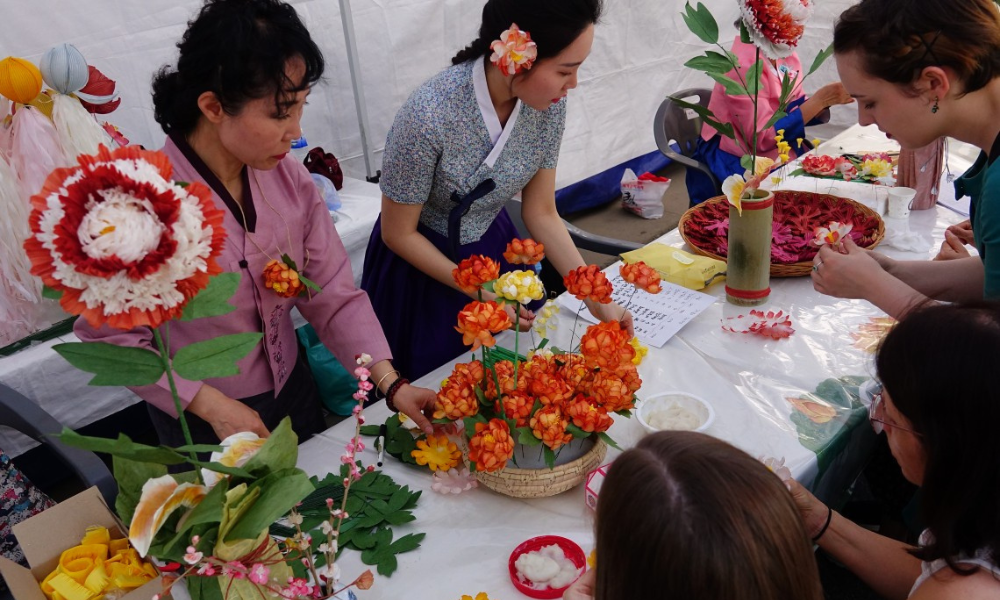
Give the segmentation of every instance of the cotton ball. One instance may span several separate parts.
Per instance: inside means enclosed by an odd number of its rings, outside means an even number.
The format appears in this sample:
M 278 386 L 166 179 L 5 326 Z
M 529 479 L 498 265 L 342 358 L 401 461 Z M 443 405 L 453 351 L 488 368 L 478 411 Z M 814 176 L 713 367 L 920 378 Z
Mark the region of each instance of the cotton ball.
M 14 57 L 8 57 L 0 61 L 0 94 L 18 103 L 25 104 L 29 103 L 37 97 L 41 90 L 42 84 L 42 76 L 37 67 L 25 59 Z
M 40 62 L 40 70 L 45 83 L 60 93 L 68 95 L 77 91 L 87 85 L 89 77 L 89 70 L 85 59 L 80 51 L 73 45 L 64 43 L 48 50 L 43 56 Z

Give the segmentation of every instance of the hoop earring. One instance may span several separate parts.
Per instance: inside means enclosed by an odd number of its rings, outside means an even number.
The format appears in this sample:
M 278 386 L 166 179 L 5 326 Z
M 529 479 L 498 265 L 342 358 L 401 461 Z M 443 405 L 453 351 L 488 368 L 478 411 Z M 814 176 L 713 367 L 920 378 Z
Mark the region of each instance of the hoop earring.
M 939 97 L 935 97 L 935 101 L 930 111 L 934 114 L 938 113 L 939 109 Z

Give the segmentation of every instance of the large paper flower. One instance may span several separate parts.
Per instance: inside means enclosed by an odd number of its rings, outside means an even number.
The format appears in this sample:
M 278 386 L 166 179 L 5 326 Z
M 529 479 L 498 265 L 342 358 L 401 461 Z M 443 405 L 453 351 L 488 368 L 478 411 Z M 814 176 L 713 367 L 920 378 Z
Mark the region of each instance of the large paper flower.
M 572 440 L 572 435 L 566 432 L 566 428 L 569 422 L 561 408 L 555 405 L 549 405 L 538 410 L 530 419 L 530 425 L 533 435 L 554 451 Z
M 499 275 L 499 264 L 490 258 L 479 255 L 474 255 L 458 263 L 452 272 L 452 276 L 461 289 L 468 293 L 476 292 L 483 284 L 496 279 Z
M 573 424 L 588 433 L 607 431 L 613 423 L 613 419 L 604 407 L 599 405 L 591 398 L 578 394 L 569 404 L 566 411 Z
M 620 268 L 620 273 L 623 279 L 640 289 L 642 289 L 651 294 L 656 294 L 662 291 L 661 278 L 657 271 L 642 261 L 639 261 L 633 264 L 623 264 Z
M 509 419 L 516 419 L 516 427 L 522 427 L 527 425 L 532 410 L 536 400 L 526 393 L 521 391 L 514 391 L 503 396 L 502 400 L 505 416 Z
M 564 279 L 564 284 L 568 292 L 580 300 L 591 300 L 599 303 L 606 304 L 611 302 L 612 287 L 606 275 L 595 265 L 588 265 L 569 272 Z
M 809 0 L 738 0 L 743 21 L 754 43 L 769 58 L 774 60 L 790 56 L 795 50 L 804 31 L 805 24 L 811 14 L 812 10 Z
M 464 377 L 457 377 L 453 376 L 448 379 L 446 383 L 437 394 L 437 399 L 435 403 L 433 416 L 436 420 L 445 418 L 455 420 L 475 415 L 479 408 L 478 400 L 475 391 L 475 384 Z
M 242 467 L 259 451 L 266 441 L 253 432 L 239 432 L 229 436 L 221 442 L 222 452 L 213 452 L 210 457 L 210 462 L 217 462 L 229 467 Z M 225 476 L 217 472 L 202 468 L 201 472 L 203 481 L 207 487 L 212 487 Z
M 512 76 L 531 68 L 537 56 L 537 49 L 528 32 L 520 30 L 516 23 L 513 23 L 510 28 L 501 33 L 499 40 L 493 41 L 490 47 L 492 51 L 490 58 L 491 62 L 498 67 L 503 74 Z
M 170 474 L 146 481 L 142 489 L 140 500 L 134 512 L 129 531 L 129 540 L 141 556 L 145 557 L 156 534 L 173 512 L 179 508 L 196 506 L 204 498 L 208 491 L 205 486 L 188 483 L 179 484 Z
M 506 251 L 502 254 L 507 262 L 514 264 L 533 265 L 541 261 L 544 257 L 544 245 L 529 238 L 523 240 L 515 238 L 507 246 Z
M 450 441 L 446 435 L 436 436 L 432 434 L 427 436 L 425 440 L 416 441 L 417 450 L 411 451 L 411 455 L 416 461 L 418 465 L 426 465 L 433 471 L 442 470 L 446 471 L 458 465 L 461 457 L 461 453 L 454 442 Z
M 495 301 L 483 302 L 474 301 L 466 305 L 458 315 L 458 324 L 455 328 L 458 332 L 463 334 L 463 343 L 471 346 L 471 351 L 475 352 L 480 346 L 493 347 L 497 341 L 490 333 L 498 333 L 511 327 L 512 323 L 507 313 Z
M 629 343 L 630 337 L 617 320 L 590 326 L 581 338 L 580 349 L 586 360 L 588 365 L 594 368 L 608 369 L 613 372 L 624 362 L 631 362 L 635 355 L 635 350 Z
M 514 441 L 511 436 L 508 424 L 500 419 L 492 419 L 487 423 L 476 423 L 475 433 L 469 441 L 469 448 L 468 459 L 476 465 L 476 470 L 490 472 L 497 471 L 506 466 L 507 462 L 513 455 Z
M 527 304 L 534 300 L 539 300 L 543 298 L 545 293 L 543 284 L 534 271 L 512 271 L 502 275 L 497 279 L 494 290 L 497 296 L 523 304 Z
M 589 387 L 590 394 L 597 403 L 609 412 L 614 412 L 622 410 L 631 410 L 634 406 L 634 396 L 632 391 L 623 379 L 610 372 L 602 371 L 596 373 Z
M 49 175 L 40 193 L 32 197 L 32 213 L 29 220 L 33 235 L 23 244 L 32 263 L 31 273 L 40 277 L 47 286 L 62 293 L 60 303 L 67 312 L 85 317 L 92 326 L 108 325 L 125 330 L 138 326 L 154 327 L 181 314 L 186 303 L 208 284 L 209 277 L 222 271 L 216 260 L 224 244 L 223 213 L 213 205 L 209 188 L 197 182 L 183 187 L 170 181 L 172 168 L 165 155 L 132 147 L 110 151 L 102 146 L 96 156 L 79 156 L 77 167 L 56 169 Z

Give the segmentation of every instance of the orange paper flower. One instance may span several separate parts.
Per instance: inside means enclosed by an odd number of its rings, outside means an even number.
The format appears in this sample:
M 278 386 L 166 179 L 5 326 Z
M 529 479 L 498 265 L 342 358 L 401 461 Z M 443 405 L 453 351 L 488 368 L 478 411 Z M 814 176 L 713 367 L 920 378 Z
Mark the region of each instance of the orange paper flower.
M 435 403 L 433 416 L 436 420 L 446 418 L 452 420 L 473 416 L 478 412 L 479 406 L 474 384 L 463 377 L 457 376 L 449 378 L 447 384 L 443 386 L 437 395 L 437 399 Z
M 611 321 L 590 326 L 581 338 L 580 349 L 589 366 L 616 371 L 623 362 L 631 362 L 635 355 L 635 350 L 629 343 L 630 337 L 617 321 Z
M 469 459 L 475 466 L 478 471 L 495 472 L 506 466 L 507 462 L 513 455 L 514 441 L 511 436 L 508 424 L 500 419 L 492 419 L 487 423 L 476 423 L 475 433 L 469 441 Z
M 620 273 L 623 279 L 629 283 L 652 294 L 656 294 L 662 291 L 661 282 L 661 278 L 657 271 L 642 261 L 639 261 L 633 264 L 623 264 L 620 268 Z
M 599 405 L 603 407 L 609 412 L 616 412 L 622 410 L 631 410 L 634 406 L 634 397 L 633 393 L 622 379 L 610 372 L 600 371 L 595 374 L 590 386 L 590 393 Z
M 514 391 L 503 396 L 502 401 L 506 418 L 516 419 L 516 427 L 522 427 L 528 425 L 530 414 L 536 400 L 526 393 L 519 391 Z
M 593 373 L 593 369 L 587 366 L 585 357 L 578 354 L 565 354 L 554 357 L 554 361 L 559 365 L 558 372 L 567 383 L 575 389 L 584 385 Z
M 517 390 L 524 391 L 526 388 L 526 379 L 522 376 L 523 372 L 519 373 L 520 381 L 515 384 L 514 377 L 514 368 L 513 363 L 505 360 L 496 362 L 493 367 L 496 377 L 491 373 L 485 378 L 486 382 L 485 396 L 490 400 L 496 400 L 497 396 L 497 389 L 496 382 L 499 381 L 501 390 L 501 395 L 509 394 Z
M 640 389 L 642 382 L 635 364 L 634 363 L 622 363 L 613 373 L 622 380 L 629 389 L 633 393 Z
M 452 272 L 452 276 L 461 289 L 469 294 L 478 290 L 484 284 L 499 277 L 499 264 L 490 258 L 479 255 L 473 255 L 459 263 Z
M 530 426 L 535 437 L 539 439 L 553 451 L 572 440 L 572 435 L 566 432 L 566 428 L 569 422 L 561 409 L 555 405 L 549 405 L 538 410 L 530 419 Z
M 787 397 L 786 400 L 792 404 L 796 409 L 812 421 L 818 424 L 826 423 L 832 420 L 837 414 L 836 409 L 828 405 L 803 398 L 797 398 Z
M 449 379 L 459 378 L 464 379 L 474 386 L 478 384 L 484 379 L 485 371 L 483 364 L 479 360 L 474 360 L 468 363 L 458 363 L 454 366 L 452 374 Z
M 541 261 L 544 257 L 544 245 L 529 238 L 523 240 L 515 238 L 508 245 L 503 255 L 506 261 L 512 264 L 527 265 L 533 265 Z
M 458 324 L 455 328 L 458 332 L 463 334 L 463 343 L 471 346 L 471 351 L 475 352 L 480 346 L 493 347 L 496 339 L 490 334 L 500 332 L 511 327 L 512 323 L 507 313 L 495 301 L 483 302 L 473 301 L 466 305 L 458 315 Z
M 300 280 L 297 271 L 286 264 L 277 260 L 271 260 L 266 264 L 263 274 L 264 283 L 265 287 L 272 290 L 282 297 L 289 298 L 297 296 L 305 290 L 305 286 Z
M 607 431 L 614 422 L 606 409 L 591 398 L 578 394 L 569 404 L 566 411 L 573 424 L 588 433 Z
M 605 274 L 595 265 L 589 265 L 570 272 L 563 280 L 568 292 L 580 300 L 591 300 L 599 303 L 606 304 L 611 302 L 612 287 Z

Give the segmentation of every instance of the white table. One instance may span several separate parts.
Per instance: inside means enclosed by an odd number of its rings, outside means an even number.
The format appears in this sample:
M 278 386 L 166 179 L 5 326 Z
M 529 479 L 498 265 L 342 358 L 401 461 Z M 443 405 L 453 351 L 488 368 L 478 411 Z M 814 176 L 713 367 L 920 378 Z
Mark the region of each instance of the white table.
M 140 401 L 138 397 L 127 389 L 119 387 L 91 387 L 86 384 L 92 376 L 74 368 L 51 349 L 55 344 L 79 341 L 73 333 L 62 336 L 27 348 L 8 357 L 0 358 L 0 382 L 18 391 L 36 402 L 62 424 L 74 428 L 83 427 Z M 349 255 L 356 285 L 360 283 L 361 274 L 369 237 L 380 211 L 381 195 L 378 185 L 357 179 L 345 178 L 343 188 L 338 192 L 343 206 L 332 215 L 335 225 Z M 8 428 L 0 426 L 0 446 L 13 458 L 38 444 Z
M 817 455 L 802 445 L 790 417 L 795 409 L 784 398 L 811 391 L 827 377 L 872 374 L 872 356 L 853 348 L 851 334 L 869 318 L 883 314 L 868 303 L 825 297 L 813 291 L 810 278 L 772 279 L 772 296 L 768 308 L 790 313 L 796 332 L 790 339 L 776 340 L 724 332 L 719 321 L 734 310 L 724 302 L 724 286 L 717 284 L 704 291 L 721 299 L 661 348 L 652 348 L 639 370 L 643 383 L 639 398 L 667 389 L 691 391 L 712 402 L 717 419 L 707 432 L 732 443 L 756 456 L 783 457 L 797 479 L 811 485 L 818 469 Z M 418 589 L 420 598 L 456 598 L 486 590 L 491 598 L 522 598 L 510 582 L 506 563 L 513 548 L 526 539 L 547 533 L 572 538 L 588 553 L 593 547 L 593 513 L 585 506 L 583 486 L 551 498 L 528 500 L 511 499 L 481 487 L 456 496 L 442 496 L 430 490 L 431 471 L 387 459 L 383 470 L 401 484 L 425 491 L 415 512 L 417 521 L 394 529 L 396 537 L 416 531 L 428 534 L 419 550 L 399 556 L 399 569 L 391 578 L 377 577 L 375 587 L 358 595 L 363 599 L 403 598 Z M 354 428 L 348 420 L 300 446 L 299 466 L 319 477 L 340 467 L 338 459 Z M 915 259 L 932 257 L 947 225 L 960 221 L 962 216 L 943 207 L 913 213 L 907 223 L 888 223 L 889 228 L 908 226 L 927 238 L 925 252 L 903 252 L 885 247 L 890 256 Z M 855 475 L 865 457 L 857 455 L 875 439 L 864 419 L 839 433 L 848 450 L 837 452 L 829 472 Z M 608 433 L 624 447 L 633 446 L 644 433 L 637 421 L 618 418 Z M 364 570 L 358 552 L 345 552 L 340 562 L 346 579 Z M 864 201 L 870 186 L 854 183 L 835 183 L 836 193 Z M 416 383 L 435 389 L 453 366 L 449 362 Z M 826 153 L 866 132 L 853 128 L 819 148 Z M 366 410 L 367 423 L 380 423 L 389 413 L 382 402 Z M 568 327 L 573 319 L 564 314 L 554 342 L 568 348 Z M 657 240 L 670 245 L 683 245 L 676 229 Z M 370 440 L 361 460 L 367 465 L 376 461 Z M 512 348 L 512 333 L 506 332 L 498 338 L 501 345 Z M 813 179 L 795 178 L 788 184 L 811 186 Z M 618 454 L 611 448 L 606 462 Z

